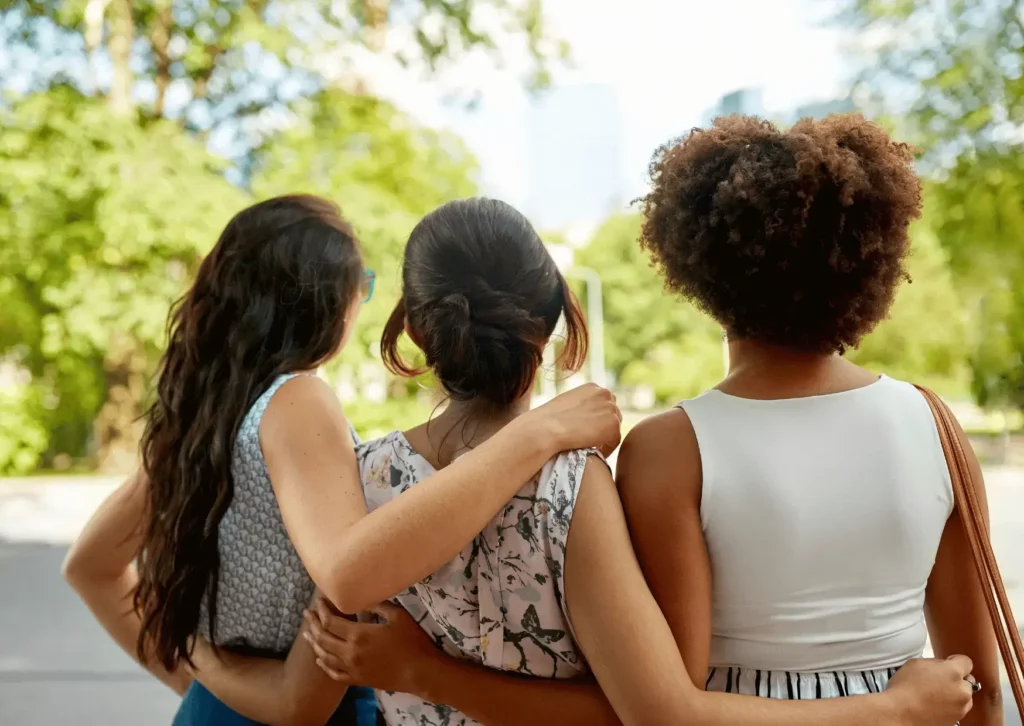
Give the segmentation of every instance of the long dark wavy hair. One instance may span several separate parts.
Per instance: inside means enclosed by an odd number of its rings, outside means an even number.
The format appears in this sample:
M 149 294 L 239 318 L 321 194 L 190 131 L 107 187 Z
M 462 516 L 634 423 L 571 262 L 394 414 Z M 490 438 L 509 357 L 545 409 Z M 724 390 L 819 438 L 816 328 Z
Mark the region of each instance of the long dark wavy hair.
M 313 368 L 339 350 L 344 335 L 346 315 L 359 293 L 364 269 L 354 233 L 331 202 L 312 196 L 287 196 L 267 200 L 243 210 L 231 220 L 200 267 L 193 286 L 172 310 L 169 320 L 169 343 L 159 370 L 155 402 L 149 410 L 141 448 L 143 470 L 148 478 L 148 509 L 138 562 L 139 582 L 133 601 L 143 620 L 137 647 L 140 658 L 154 658 L 171 671 L 183 661 L 190 663 L 191 643 L 199 628 L 202 600 L 207 597 L 210 640 L 214 640 L 219 567 L 218 526 L 233 497 L 231 463 L 237 434 L 248 409 L 279 375 Z

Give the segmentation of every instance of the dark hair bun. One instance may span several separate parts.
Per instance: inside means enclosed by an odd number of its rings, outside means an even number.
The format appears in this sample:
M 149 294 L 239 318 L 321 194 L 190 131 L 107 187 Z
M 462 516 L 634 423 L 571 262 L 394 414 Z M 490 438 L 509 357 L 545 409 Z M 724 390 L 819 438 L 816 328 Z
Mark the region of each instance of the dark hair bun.
M 577 371 L 586 358 L 587 336 L 582 313 L 564 278 L 528 220 L 510 205 L 494 200 L 477 198 L 450 202 L 427 215 L 413 231 L 406 247 L 403 268 L 403 296 L 387 323 L 380 343 L 384 364 L 395 374 L 410 376 L 423 372 L 404 363 L 397 351 L 398 338 L 408 323 L 425 355 L 426 362 L 449 395 L 458 400 L 478 400 L 503 408 L 531 392 L 545 345 L 563 314 L 566 320 L 566 335 L 560 361 L 564 369 Z
M 519 303 L 496 291 L 488 290 L 473 295 L 473 301 L 463 293 L 450 293 L 431 305 L 426 305 L 416 317 L 417 327 L 423 337 L 427 362 L 452 395 L 461 399 L 482 398 L 497 406 L 508 406 L 519 396 L 520 379 L 526 370 L 532 376 L 539 364 L 548 326 L 543 318 L 533 316 Z

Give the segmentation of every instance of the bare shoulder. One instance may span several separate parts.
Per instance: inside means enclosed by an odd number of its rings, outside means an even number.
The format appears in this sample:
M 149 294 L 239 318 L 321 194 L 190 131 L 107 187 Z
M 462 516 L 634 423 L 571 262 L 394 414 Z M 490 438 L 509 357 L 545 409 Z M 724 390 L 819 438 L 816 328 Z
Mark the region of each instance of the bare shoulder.
M 698 444 L 694 428 L 687 413 L 678 407 L 666 412 L 649 417 L 633 428 L 625 438 L 618 457 L 616 482 L 627 511 L 635 507 L 652 508 L 686 500 L 699 502 L 701 483 L 701 464 Z
M 328 384 L 317 376 L 303 375 L 289 379 L 276 391 L 268 404 L 260 424 L 260 439 L 265 451 L 268 445 L 273 448 L 277 445 L 289 445 L 298 437 L 314 444 L 317 439 L 334 440 L 338 436 L 351 441 L 351 435 L 346 417 L 337 396 Z
M 611 469 L 607 461 L 600 455 L 591 451 L 582 451 L 579 453 L 585 457 L 585 463 L 581 480 L 581 486 L 601 486 L 610 482 L 614 489 L 614 480 Z

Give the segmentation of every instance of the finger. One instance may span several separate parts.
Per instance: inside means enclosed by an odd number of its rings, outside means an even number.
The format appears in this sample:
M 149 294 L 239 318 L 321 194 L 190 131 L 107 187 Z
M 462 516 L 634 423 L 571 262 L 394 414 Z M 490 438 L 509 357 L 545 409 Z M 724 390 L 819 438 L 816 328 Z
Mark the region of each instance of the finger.
M 388 622 L 390 622 L 407 614 L 404 608 L 393 603 L 386 601 L 370 609 L 369 613 L 377 616 Z
M 319 619 L 315 614 L 308 610 L 303 610 L 303 620 L 309 633 L 313 634 L 314 637 L 318 637 L 323 630 L 323 627 Z
M 347 641 L 337 636 L 329 630 L 322 630 L 318 633 L 310 633 L 311 642 L 316 644 L 325 650 L 336 653 L 340 653 L 344 654 L 344 650 L 347 644 Z
M 325 616 L 319 614 L 310 620 L 316 621 L 319 626 L 319 630 L 331 633 L 345 641 L 349 637 L 353 627 L 358 624 L 343 617 L 329 614 Z
M 947 662 L 954 666 L 958 675 L 962 679 L 970 675 L 973 669 L 973 663 L 971 659 L 964 655 L 954 655 L 947 658 Z
M 318 659 L 316 662 L 318 666 L 329 678 L 340 683 L 351 685 L 352 683 L 346 673 L 331 668 Z
M 315 606 L 319 612 L 326 612 L 335 615 L 341 614 L 340 613 L 330 600 L 321 592 L 317 591 L 315 602 Z
M 346 667 L 347 659 L 325 650 L 317 643 L 311 642 L 313 650 L 318 661 L 323 663 L 328 667 L 339 672 L 346 672 Z
M 331 611 L 326 602 L 322 600 L 318 600 L 316 604 L 316 612 L 322 623 L 326 626 L 327 622 L 335 615 Z

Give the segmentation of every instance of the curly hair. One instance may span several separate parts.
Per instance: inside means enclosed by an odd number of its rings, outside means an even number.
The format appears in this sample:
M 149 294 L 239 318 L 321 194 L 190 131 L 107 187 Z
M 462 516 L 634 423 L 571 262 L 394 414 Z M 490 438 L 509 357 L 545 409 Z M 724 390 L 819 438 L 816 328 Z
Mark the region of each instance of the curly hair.
M 888 313 L 899 283 L 908 277 L 904 264 L 909 251 L 908 226 L 921 212 L 921 184 L 912 168 L 913 156 L 910 146 L 893 141 L 880 127 L 857 114 L 839 114 L 821 120 L 803 119 L 785 133 L 763 120 L 735 115 L 718 118 L 709 129 L 694 129 L 691 134 L 659 148 L 650 165 L 652 189 L 642 200 L 643 221 L 640 242 L 664 277 L 668 288 L 686 297 L 718 321 L 731 336 L 807 352 L 827 354 L 855 347 Z

